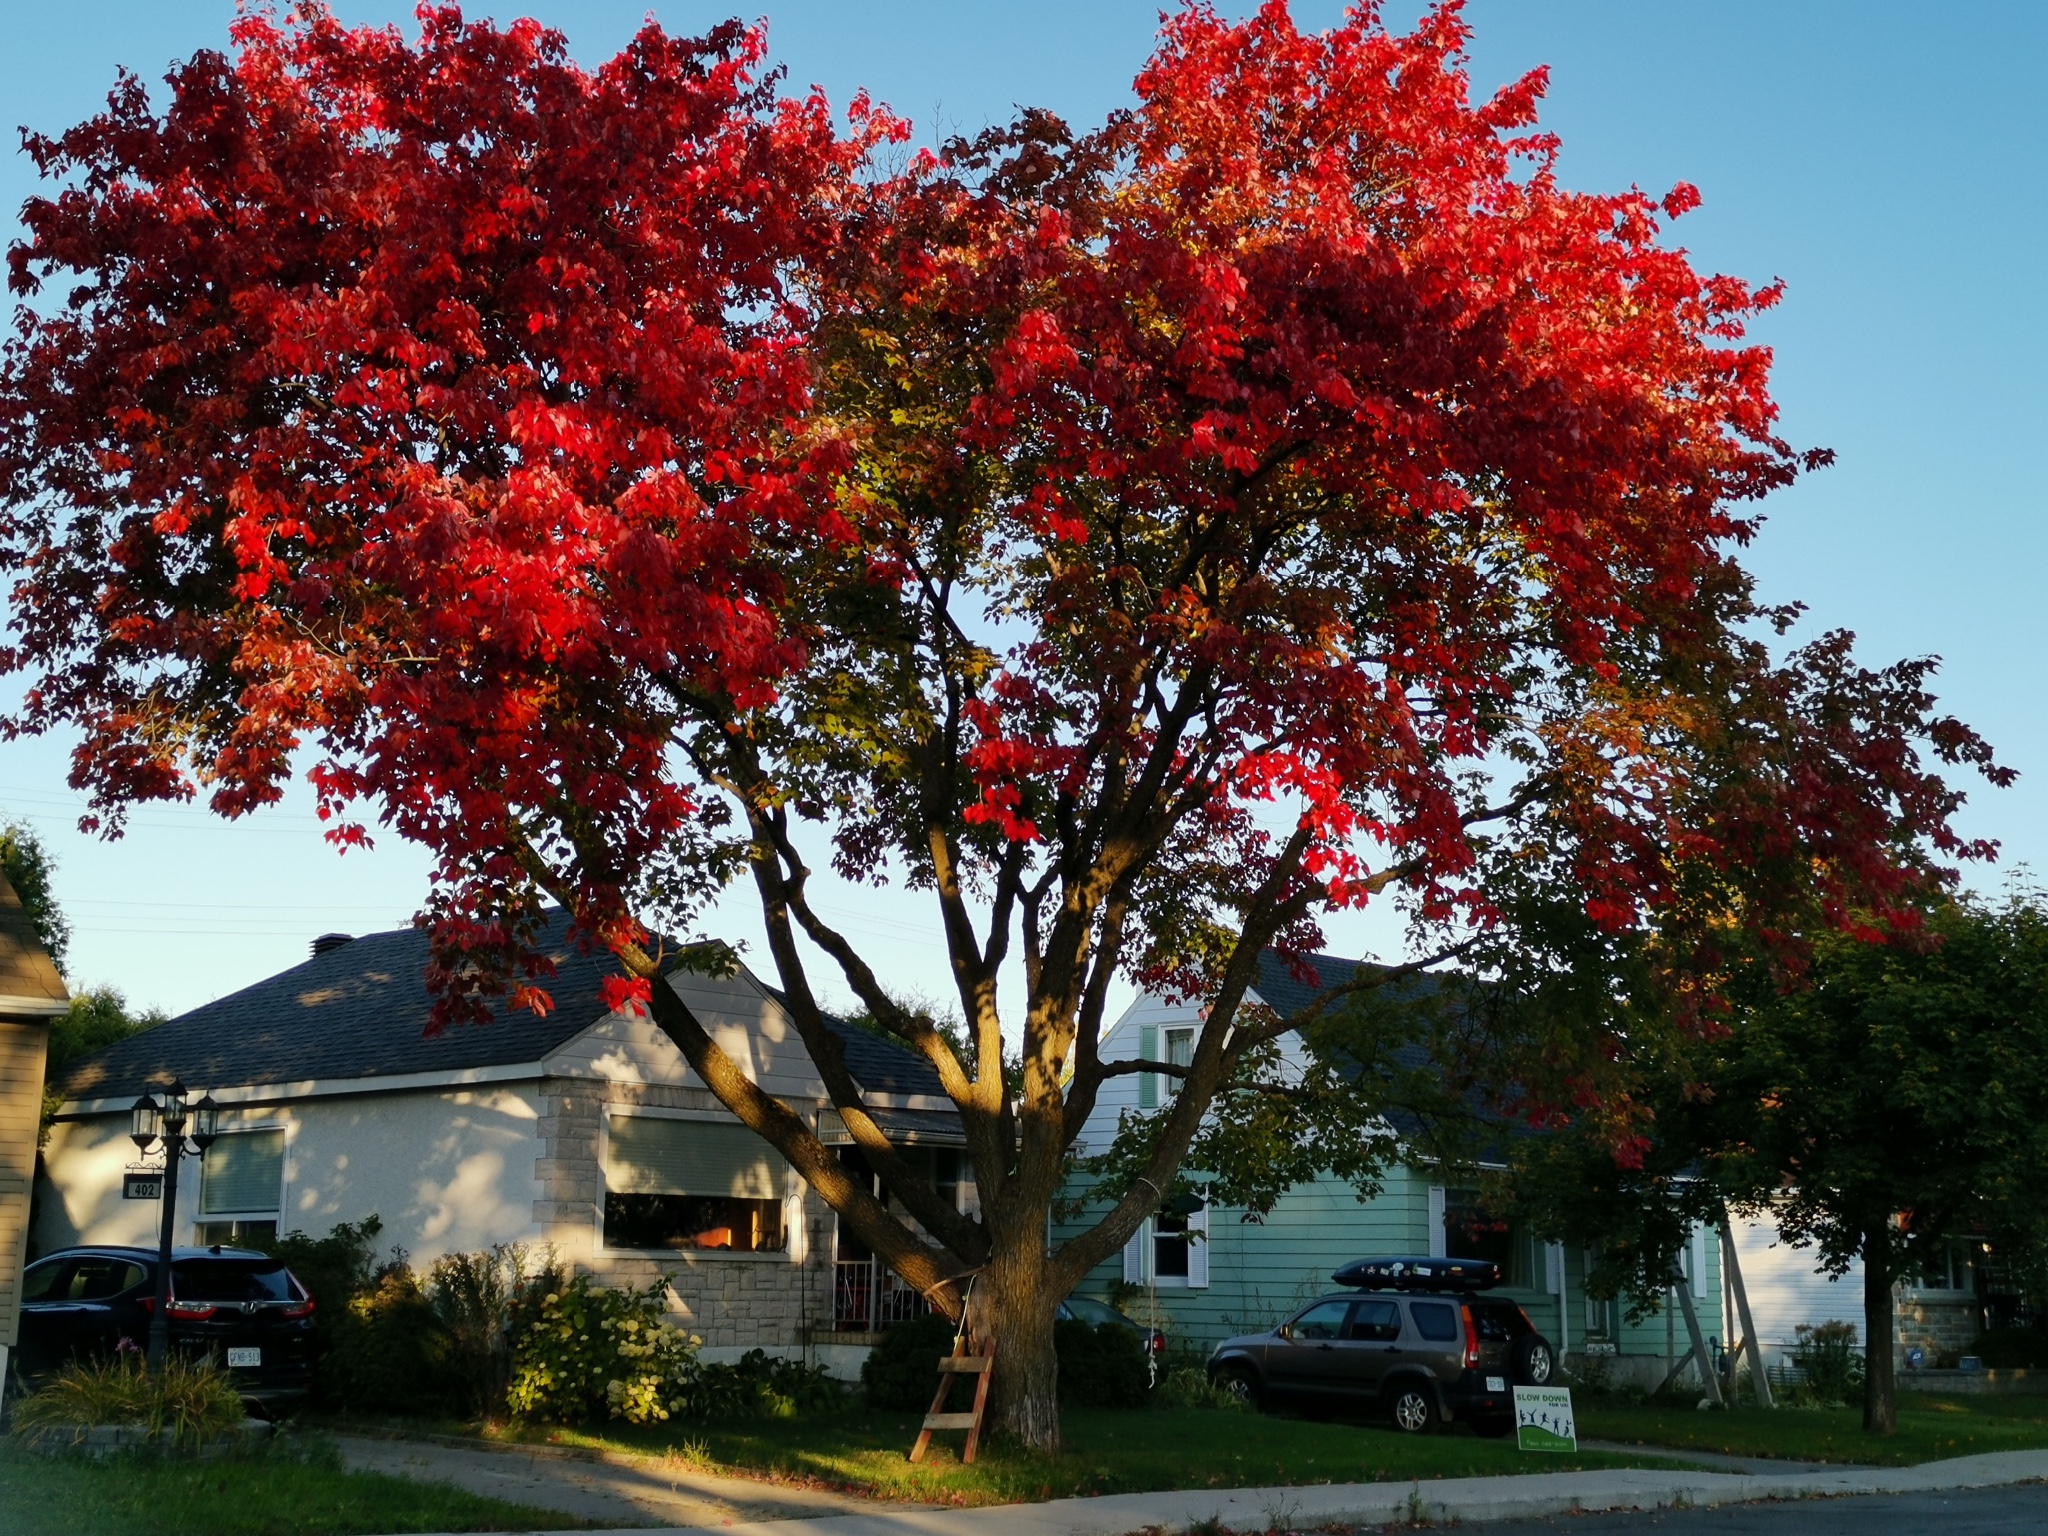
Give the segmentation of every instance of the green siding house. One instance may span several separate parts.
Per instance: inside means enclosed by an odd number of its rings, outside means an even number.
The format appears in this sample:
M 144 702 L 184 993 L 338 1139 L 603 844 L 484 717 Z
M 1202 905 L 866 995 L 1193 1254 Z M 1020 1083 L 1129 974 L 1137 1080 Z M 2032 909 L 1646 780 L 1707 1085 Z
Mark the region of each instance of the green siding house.
M 1216 1205 L 1183 1216 L 1162 1213 L 1144 1225 L 1118 1259 L 1099 1266 L 1078 1289 L 1082 1294 L 1119 1302 L 1128 1313 L 1165 1330 L 1178 1346 L 1204 1351 L 1225 1337 L 1268 1328 L 1332 1286 L 1329 1275 L 1344 1262 L 1374 1255 L 1425 1254 L 1489 1258 L 1501 1263 L 1509 1280 L 1502 1293 L 1517 1300 L 1581 1380 L 1588 1372 L 1655 1388 L 1690 1345 L 1678 1306 L 1628 1325 L 1620 1304 L 1593 1300 L 1584 1292 L 1585 1256 L 1501 1226 L 1478 1211 L 1476 1195 L 1431 1166 L 1395 1161 L 1379 1192 L 1362 1202 L 1350 1184 L 1328 1177 L 1294 1188 L 1260 1219 Z M 1204 1009 L 1199 1003 L 1140 997 L 1103 1037 L 1104 1060 L 1146 1059 L 1178 1064 L 1189 1061 Z M 1081 1138 L 1086 1152 L 1099 1152 L 1112 1142 L 1121 1112 L 1154 1113 L 1171 1092 L 1171 1080 L 1156 1074 L 1126 1074 L 1108 1080 Z M 1719 1241 L 1704 1228 L 1695 1232 L 1684 1262 L 1700 1329 L 1714 1341 L 1726 1340 Z M 1254 998 L 1287 1018 L 1316 995 L 1270 956 L 1263 961 Z M 1325 986 L 1352 977 L 1358 963 L 1318 955 L 1311 962 Z M 1298 1059 L 1300 1042 L 1289 1035 L 1284 1046 Z

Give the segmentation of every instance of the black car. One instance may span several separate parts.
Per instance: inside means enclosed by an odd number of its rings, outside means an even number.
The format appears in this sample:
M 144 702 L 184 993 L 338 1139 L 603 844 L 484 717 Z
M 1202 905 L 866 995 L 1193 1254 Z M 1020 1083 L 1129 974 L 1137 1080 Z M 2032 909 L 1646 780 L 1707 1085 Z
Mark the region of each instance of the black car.
M 1078 1321 L 1094 1326 L 1113 1326 L 1137 1335 L 1145 1352 L 1148 1370 L 1148 1386 L 1156 1386 L 1166 1350 L 1165 1336 L 1159 1329 L 1146 1327 L 1101 1301 L 1071 1294 L 1056 1309 L 1056 1320 Z
M 1513 1386 L 1545 1386 L 1555 1376 L 1555 1352 L 1514 1301 L 1477 1294 L 1497 1280 L 1497 1268 L 1486 1261 L 1393 1260 L 1339 1270 L 1337 1277 L 1372 1289 L 1321 1297 L 1269 1332 L 1227 1339 L 1212 1352 L 1208 1367 L 1211 1380 L 1255 1404 L 1271 1401 L 1323 1406 L 1345 1403 L 1378 1408 L 1403 1432 L 1426 1434 L 1447 1421 L 1467 1422 L 1479 1435 L 1503 1436 L 1514 1432 Z
M 267 1414 L 305 1395 L 311 1371 L 314 1303 L 307 1290 L 279 1260 L 251 1251 L 214 1247 L 173 1249 L 168 1317 L 171 1347 L 189 1355 L 209 1357 L 226 1368 L 246 1401 Z M 153 1249 L 95 1246 L 67 1249 L 37 1261 L 24 1271 L 17 1358 L 23 1375 L 32 1380 L 55 1371 L 74 1358 L 109 1357 L 124 1347 L 145 1348 L 155 1301 L 158 1255 Z

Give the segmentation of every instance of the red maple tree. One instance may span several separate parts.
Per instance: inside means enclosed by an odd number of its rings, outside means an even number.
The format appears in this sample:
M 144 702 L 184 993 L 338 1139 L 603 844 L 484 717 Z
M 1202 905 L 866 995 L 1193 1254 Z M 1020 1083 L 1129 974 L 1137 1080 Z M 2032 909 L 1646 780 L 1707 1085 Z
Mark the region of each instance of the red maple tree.
M 1438 959 L 1503 917 L 1514 882 L 1547 882 L 1607 926 L 1667 925 L 1674 991 L 1713 975 L 1710 935 L 1730 924 L 1795 941 L 1802 922 L 1895 921 L 1944 848 L 1955 800 L 1916 749 L 1986 761 L 1905 674 L 1861 674 L 1834 648 L 1781 667 L 1745 629 L 1759 617 L 1732 553 L 1754 526 L 1744 508 L 1797 473 L 1744 322 L 1776 294 L 1696 272 L 1659 234 L 1695 194 L 1587 196 L 1558 186 L 1535 73 L 1474 106 L 1455 4 L 1393 36 L 1366 6 L 1323 35 L 1301 34 L 1277 0 L 1240 25 L 1195 5 L 1169 19 L 1131 111 L 1081 139 L 1041 113 L 881 176 L 866 156 L 899 125 L 860 106 L 842 137 L 817 99 L 781 100 L 758 74 L 760 35 L 729 27 L 689 44 L 647 27 L 620 59 L 587 74 L 530 22 L 499 30 L 429 7 L 416 45 L 302 8 L 289 26 L 245 18 L 233 60 L 202 54 L 177 72 L 162 116 L 126 81 L 105 116 L 30 149 L 67 191 L 31 206 L 11 282 L 30 296 L 63 271 L 82 281 L 47 313 L 25 308 L 0 377 L 0 544 L 18 576 L 9 669 L 30 679 L 14 729 L 83 728 L 73 777 L 106 807 L 205 788 L 226 815 L 274 799 L 306 741 L 327 811 L 364 803 L 441 858 L 432 911 L 450 1019 L 471 1016 L 506 978 L 537 1001 L 530 941 L 543 898 L 564 903 L 709 1086 L 907 1280 L 956 1311 L 969 1273 L 1002 1349 L 1000 1421 L 1032 1445 L 1057 1444 L 1051 1308 L 1151 1214 L 1221 1094 L 1254 1093 L 1283 1022 L 1240 1007 L 1261 951 L 1314 948 L 1319 915 L 1403 893 Z M 755 884 L 789 1009 L 854 1141 L 913 1220 L 896 1217 L 790 1110 L 753 1086 L 666 984 L 658 945 L 737 872 Z M 931 1061 L 962 1114 L 981 1209 L 963 1214 L 916 1172 L 870 1115 L 816 999 L 816 954 L 881 1024 Z M 842 872 L 930 889 L 968 1029 L 964 1050 L 904 1004 L 808 900 L 804 819 L 821 824 Z M 1104 1083 L 1142 1068 L 1178 1086 L 1084 1230 L 1048 1254 L 1045 1222 Z M 1103 1061 L 1104 1005 L 1119 972 L 1210 1000 L 1189 1064 Z

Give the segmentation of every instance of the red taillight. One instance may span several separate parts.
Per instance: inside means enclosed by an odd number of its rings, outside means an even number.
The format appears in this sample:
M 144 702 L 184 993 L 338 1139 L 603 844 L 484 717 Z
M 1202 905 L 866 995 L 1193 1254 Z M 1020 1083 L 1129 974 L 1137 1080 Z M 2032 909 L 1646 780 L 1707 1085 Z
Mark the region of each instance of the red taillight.
M 1166 1353 L 1166 1342 L 1162 1333 L 1153 1333 L 1150 1342 L 1151 1354 L 1162 1356 Z
M 307 1296 L 300 1301 L 281 1310 L 280 1315 L 288 1319 L 303 1319 L 312 1316 L 316 1304 L 314 1298 Z
M 182 1320 L 195 1321 L 210 1319 L 218 1309 L 215 1304 L 199 1302 L 183 1302 L 172 1300 L 166 1306 L 166 1317 Z
M 1468 1368 L 1477 1368 L 1480 1363 L 1480 1346 L 1476 1325 L 1471 1308 L 1467 1305 L 1460 1308 L 1463 1325 L 1465 1341 L 1464 1365 Z

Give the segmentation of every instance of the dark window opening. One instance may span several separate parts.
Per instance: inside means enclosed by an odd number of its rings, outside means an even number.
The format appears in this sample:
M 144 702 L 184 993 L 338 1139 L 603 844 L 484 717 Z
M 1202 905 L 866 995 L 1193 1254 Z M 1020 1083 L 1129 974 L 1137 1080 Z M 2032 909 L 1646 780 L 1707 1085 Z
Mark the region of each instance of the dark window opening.
M 783 1202 L 776 1200 L 694 1195 L 609 1193 L 604 1202 L 604 1243 L 607 1248 L 648 1249 L 686 1249 L 743 1252 L 772 1252 L 784 1249 Z
M 1175 1278 L 1186 1279 L 1189 1275 L 1188 1216 L 1161 1211 L 1156 1215 L 1153 1240 L 1154 1258 L 1153 1275 L 1160 1279 Z
M 1453 1190 L 1446 1193 L 1443 1225 L 1446 1256 L 1490 1261 L 1499 1266 L 1503 1284 L 1522 1287 L 1530 1282 L 1523 1259 L 1527 1244 L 1520 1242 L 1512 1223 L 1487 1211 L 1477 1190 Z

